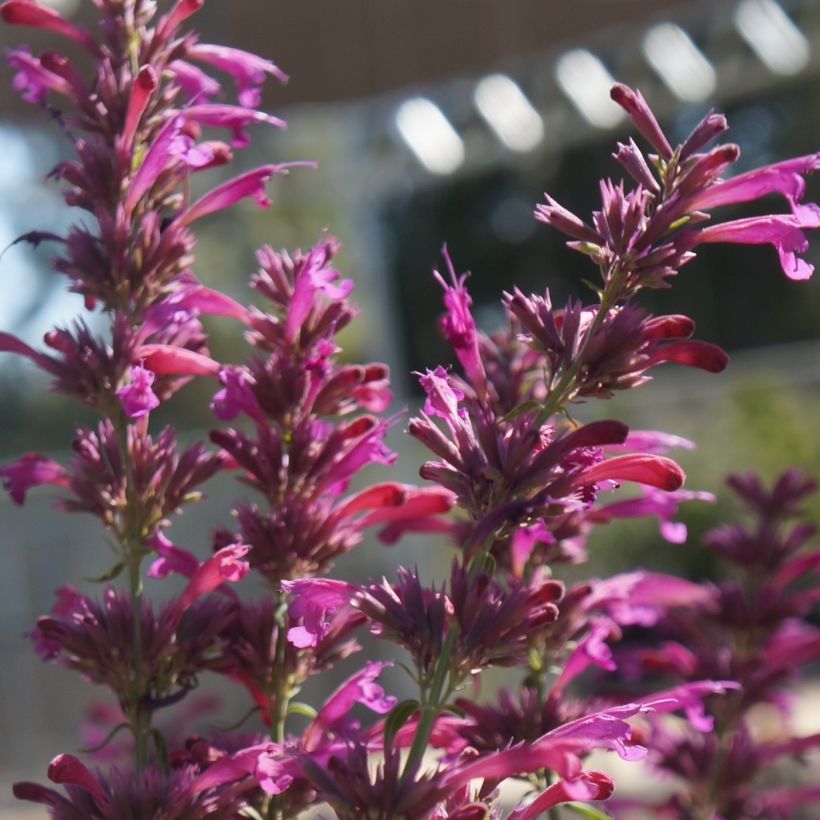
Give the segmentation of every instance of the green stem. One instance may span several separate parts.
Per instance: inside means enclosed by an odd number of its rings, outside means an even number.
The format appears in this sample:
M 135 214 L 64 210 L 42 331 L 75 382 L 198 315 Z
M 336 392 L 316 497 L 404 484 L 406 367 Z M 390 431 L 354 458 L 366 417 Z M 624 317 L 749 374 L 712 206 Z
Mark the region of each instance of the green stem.
M 442 711 L 457 683 L 453 678 L 453 672 L 450 667 L 452 655 L 458 637 L 459 627 L 457 621 L 451 621 L 433 672 L 429 690 L 422 694 L 422 706 L 414 738 L 403 771 L 403 777 L 407 776 L 422 760 L 435 720 Z M 485 563 L 496 536 L 492 535 L 486 539 L 481 548 L 471 559 L 468 566 L 468 582 L 472 582 Z M 449 685 L 445 692 L 445 684 L 449 676 Z
M 277 744 L 283 744 L 285 737 L 285 727 L 290 691 L 290 684 L 287 678 L 286 659 L 287 642 L 286 637 L 287 615 L 287 604 L 283 596 L 275 613 L 276 631 L 276 644 L 272 669 L 272 684 L 268 700 L 269 706 L 269 716 L 271 727 L 271 740 Z M 285 816 L 281 796 L 273 795 L 268 803 L 267 812 L 269 820 L 284 820 Z
M 536 425 L 541 426 L 571 398 L 572 389 L 576 378 L 581 368 L 584 354 L 595 333 L 607 315 L 615 300 L 605 292 L 603 296 L 597 312 L 585 335 L 580 348 L 577 352 L 569 366 L 562 376 L 559 382 L 550 392 L 535 421 Z
M 150 726 L 150 716 L 143 710 L 142 701 L 144 683 L 142 677 L 142 648 L 141 615 L 142 585 L 139 556 L 128 560 L 129 588 L 131 599 L 133 623 L 133 675 L 131 684 L 130 715 L 132 728 L 135 738 L 135 768 L 136 782 L 139 783 L 147 761 L 147 743 Z
M 128 695 L 130 724 L 135 740 L 135 777 L 139 788 L 142 773 L 147 762 L 148 742 L 151 718 L 149 713 L 144 710 L 142 703 L 144 694 L 141 616 L 143 590 L 141 577 L 142 549 L 138 534 L 140 518 L 128 440 L 128 420 L 121 414 L 111 419 L 115 425 L 126 478 L 126 506 L 120 526 L 121 545 L 128 570 L 129 588 L 132 616 L 132 679 Z

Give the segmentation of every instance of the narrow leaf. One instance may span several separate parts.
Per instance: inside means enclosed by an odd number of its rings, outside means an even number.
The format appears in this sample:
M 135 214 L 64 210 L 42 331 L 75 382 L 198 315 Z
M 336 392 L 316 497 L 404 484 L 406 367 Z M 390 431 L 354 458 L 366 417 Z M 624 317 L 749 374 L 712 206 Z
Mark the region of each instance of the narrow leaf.
M 124 728 L 130 728 L 129 722 L 122 722 L 111 730 L 102 742 L 96 746 L 91 748 L 82 748 L 78 750 L 84 754 L 91 754 L 100 751 L 107 746 L 112 739 Z
M 392 746 L 393 741 L 397 732 L 419 707 L 420 705 L 418 701 L 410 699 L 399 703 L 392 709 L 385 722 L 384 731 L 384 742 L 385 748 Z
M 97 577 L 85 578 L 85 580 L 91 583 L 103 583 L 112 580 L 120 575 L 125 567 L 125 562 L 119 562 L 102 575 Z
M 561 806 L 575 813 L 590 820 L 612 820 L 612 815 L 602 811 L 588 804 L 580 803 L 566 803 Z

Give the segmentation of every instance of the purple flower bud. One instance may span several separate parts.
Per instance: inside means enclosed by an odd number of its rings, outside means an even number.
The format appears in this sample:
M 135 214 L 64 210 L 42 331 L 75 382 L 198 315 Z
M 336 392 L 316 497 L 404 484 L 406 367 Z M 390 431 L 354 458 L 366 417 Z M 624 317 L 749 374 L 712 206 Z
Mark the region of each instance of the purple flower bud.
M 640 92 L 622 84 L 615 84 L 611 90 L 610 95 L 612 99 L 624 109 L 640 132 L 664 159 L 670 159 L 673 153 L 670 145 L 648 105 Z

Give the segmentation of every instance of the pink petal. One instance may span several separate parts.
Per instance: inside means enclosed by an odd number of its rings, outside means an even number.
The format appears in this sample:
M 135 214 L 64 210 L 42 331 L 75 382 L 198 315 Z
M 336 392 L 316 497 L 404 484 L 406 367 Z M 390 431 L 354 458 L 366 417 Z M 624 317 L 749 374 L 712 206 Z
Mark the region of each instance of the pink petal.
M 70 23 L 54 10 L 40 5 L 29 0 L 7 0 L 0 8 L 0 14 L 5 22 L 12 25 L 22 25 L 49 30 L 59 34 L 79 44 L 95 55 L 99 55 L 100 51 L 98 44 L 88 32 Z
M 201 564 L 191 577 L 189 582 L 178 599 L 170 615 L 170 621 L 175 622 L 194 601 L 214 590 L 226 581 L 235 582 L 242 579 L 249 569 L 249 564 L 241 559 L 248 553 L 250 547 L 246 545 L 232 544 L 219 550 L 210 558 Z
M 13 463 L 0 468 L 0 481 L 14 502 L 19 505 L 24 504 L 26 493 L 30 488 L 44 484 L 50 484 L 61 487 L 69 487 L 69 476 L 67 471 L 57 462 L 34 453 L 27 453 Z
M 150 100 L 151 95 L 158 85 L 158 78 L 155 70 L 149 64 L 141 68 L 132 85 L 122 136 L 126 145 L 130 145 L 133 139 L 140 120 Z
M 575 486 L 592 482 L 598 482 L 606 480 L 621 481 L 633 481 L 668 491 L 678 490 L 684 482 L 685 472 L 672 460 L 662 456 L 646 454 L 631 454 L 617 457 L 600 462 L 583 471 L 575 480 Z
M 157 344 L 145 344 L 138 349 L 137 354 L 142 361 L 145 368 L 157 374 L 168 375 L 192 375 L 215 376 L 220 372 L 220 364 L 207 356 L 187 349 L 171 345 Z
M 61 754 L 54 758 L 48 766 L 48 778 L 58 784 L 70 785 L 80 787 L 92 795 L 99 808 L 106 812 L 112 808 L 110 800 L 107 794 L 88 769 L 75 756 L 68 754 Z

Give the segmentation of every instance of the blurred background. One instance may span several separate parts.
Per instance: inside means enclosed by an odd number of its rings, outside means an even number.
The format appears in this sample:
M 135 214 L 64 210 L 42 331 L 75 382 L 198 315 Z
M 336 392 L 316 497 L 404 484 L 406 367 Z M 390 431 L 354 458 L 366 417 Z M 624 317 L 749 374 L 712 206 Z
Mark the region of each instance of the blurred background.
M 641 88 L 674 144 L 712 107 L 725 112 L 742 153 L 737 171 L 819 149 L 820 130 L 820 5 L 819 0 L 575 0 L 571 3 L 539 0 L 240 0 L 210 1 L 194 20 L 205 41 L 237 46 L 269 56 L 292 77 L 285 88 L 269 84 L 263 108 L 288 119 L 288 131 L 257 131 L 231 172 L 269 161 L 317 159 L 319 171 L 301 169 L 272 183 L 273 207 L 262 213 L 246 202 L 200 226 L 197 273 L 205 283 L 245 299 L 256 246 L 308 247 L 326 230 L 344 240 L 338 267 L 356 282 L 362 314 L 343 340 L 350 359 L 387 361 L 393 370 L 397 409 L 415 407 L 418 397 L 411 371 L 454 360 L 435 332 L 441 292 L 429 275 L 446 240 L 458 270 L 472 270 L 470 285 L 480 323 L 489 331 L 501 322 L 499 296 L 513 284 L 540 292 L 548 286 L 559 302 L 571 294 L 590 298 L 581 280 L 595 273 L 584 258 L 565 248 L 561 236 L 533 220 L 531 212 L 545 190 L 584 217 L 598 204 L 597 179 L 621 174 L 609 153 L 631 130 L 607 94 L 613 79 Z M 820 279 L 789 283 L 770 247 L 707 246 L 667 290 L 645 294 L 643 304 L 652 312 L 681 312 L 695 317 L 698 337 L 721 345 L 733 355 L 729 370 L 719 377 L 679 371 L 662 372 L 651 385 L 578 414 L 621 417 L 637 428 L 659 428 L 695 439 L 699 448 L 679 454 L 692 488 L 720 491 L 726 471 L 756 469 L 769 477 L 791 463 L 820 473 Z M 42 777 L 51 755 L 77 749 L 76 714 L 90 692 L 61 669 L 43 668 L 23 634 L 51 605 L 53 587 L 96 575 L 113 561 L 94 521 L 53 513 L 48 493 L 35 493 L 22 511 L 0 497 L 0 736 L 0 803 L 9 818 L 28 816 L 8 801 L 8 781 Z M 7 74 L 0 94 L 0 248 L 30 229 L 61 231 L 76 218 L 44 175 L 70 148 L 46 112 L 14 99 Z M 0 356 L 0 464 L 32 448 L 60 458 L 83 415 L 74 404 L 48 392 L 45 379 L 12 356 Z M 53 324 L 68 322 L 82 307 L 48 268 L 49 250 L 14 246 L 0 259 L 0 327 L 35 345 Z M 610 527 L 593 544 L 594 574 L 645 564 L 703 578 L 711 568 L 697 545 L 698 534 L 732 510 L 730 501 L 692 505 L 685 512 L 691 535 L 689 546 L 664 545 L 650 522 Z M 443 551 L 418 538 L 394 551 L 368 543 L 339 566 L 339 574 L 362 577 L 389 573 L 399 560 L 440 574 Z M 237 485 L 216 482 L 195 518 L 181 518 L 174 540 L 205 555 L 211 530 L 226 519 Z M 190 385 L 156 415 L 196 437 L 211 424 L 207 407 L 211 385 Z M 246 355 L 234 325 L 214 322 L 212 348 L 222 361 L 242 361 Z M 391 443 L 401 454 L 398 480 L 413 481 L 424 455 L 403 434 L 398 423 Z M 1 43 L 50 47 L 36 32 L 4 29 Z M 51 0 L 49 4 L 80 20 L 90 15 L 87 1 Z M 807 258 L 820 265 L 820 242 L 815 240 Z M 818 179 L 809 182 L 809 197 L 818 200 Z M 225 725 L 240 714 L 228 707 Z

